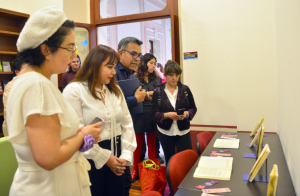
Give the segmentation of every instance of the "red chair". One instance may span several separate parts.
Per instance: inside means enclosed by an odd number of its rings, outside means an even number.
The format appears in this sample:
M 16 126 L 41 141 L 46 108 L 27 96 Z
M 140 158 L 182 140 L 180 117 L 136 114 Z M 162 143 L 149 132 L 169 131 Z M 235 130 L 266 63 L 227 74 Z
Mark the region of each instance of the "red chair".
M 170 188 L 171 195 L 173 195 L 177 192 L 178 188 L 179 185 L 190 170 L 193 166 L 196 161 L 197 161 L 198 157 L 197 153 L 192 150 L 186 150 L 181 152 L 180 152 L 172 156 L 167 166 L 167 178 L 168 184 Z
M 162 196 L 159 192 L 155 191 L 149 191 L 147 192 L 146 192 L 140 195 L 141 196 Z
M 202 132 L 198 134 L 197 134 L 196 138 L 197 142 L 197 147 L 198 155 L 200 156 L 210 142 L 213 137 L 213 136 L 210 132 L 206 131 Z

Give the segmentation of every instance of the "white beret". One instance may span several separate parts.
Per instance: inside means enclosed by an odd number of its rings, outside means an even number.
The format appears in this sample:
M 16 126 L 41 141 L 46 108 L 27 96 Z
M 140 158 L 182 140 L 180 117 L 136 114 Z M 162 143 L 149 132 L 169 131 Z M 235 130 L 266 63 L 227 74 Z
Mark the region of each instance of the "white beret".
M 54 34 L 61 26 L 67 19 L 65 15 L 65 14 L 61 8 L 54 6 L 49 6 L 51 7 L 46 7 L 39 10 L 32 15 L 31 15 L 21 32 L 17 41 L 17 49 L 20 53 L 21 52 L 27 49 L 33 49 L 37 47 Z

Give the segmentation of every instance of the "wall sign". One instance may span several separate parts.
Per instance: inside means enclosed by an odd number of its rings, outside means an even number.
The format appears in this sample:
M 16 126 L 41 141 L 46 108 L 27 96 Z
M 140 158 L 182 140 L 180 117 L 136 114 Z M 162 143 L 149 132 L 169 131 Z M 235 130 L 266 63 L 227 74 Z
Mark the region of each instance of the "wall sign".
M 198 57 L 198 55 L 196 51 L 194 52 L 185 52 L 184 55 L 184 60 L 189 59 L 197 59 Z

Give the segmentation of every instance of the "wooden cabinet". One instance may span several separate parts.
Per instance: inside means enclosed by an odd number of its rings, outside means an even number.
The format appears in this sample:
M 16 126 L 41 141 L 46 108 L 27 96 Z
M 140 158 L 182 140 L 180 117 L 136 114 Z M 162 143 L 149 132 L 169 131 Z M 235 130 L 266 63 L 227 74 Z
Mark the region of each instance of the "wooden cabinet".
M 0 61 L 9 61 L 12 66 L 12 61 L 16 58 L 17 54 L 17 50 L 16 43 L 19 35 L 26 22 L 30 15 L 26 14 L 17 12 L 4 9 L 0 8 Z M 4 135 L 2 134 L 3 112 L 3 93 L 0 93 L 0 100 L 1 98 L 0 105 L 0 137 Z M 13 77 L 13 73 L 11 72 L 0 72 L 0 81 L 7 80 L 11 80 Z

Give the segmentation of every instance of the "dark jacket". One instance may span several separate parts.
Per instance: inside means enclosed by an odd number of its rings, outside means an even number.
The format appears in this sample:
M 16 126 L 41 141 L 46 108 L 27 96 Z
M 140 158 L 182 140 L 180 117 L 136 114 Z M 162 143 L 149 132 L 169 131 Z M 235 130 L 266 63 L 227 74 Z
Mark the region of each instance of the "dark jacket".
M 140 86 L 141 84 L 143 90 L 144 89 L 147 91 L 154 91 L 154 89 L 155 89 L 161 85 L 162 83 L 161 79 L 159 77 L 155 80 L 149 80 L 149 82 L 148 83 L 144 81 L 145 82 L 141 82 L 140 80 Z M 151 109 L 152 101 L 150 101 L 146 99 L 143 102 L 143 113 L 150 113 L 151 111 Z
M 126 70 L 126 68 L 121 64 L 123 63 L 118 63 L 118 64 L 115 69 L 116 73 L 116 75 L 115 75 L 117 80 L 120 81 L 118 80 L 123 80 L 132 79 L 134 71 L 130 71 Z M 138 102 L 135 96 L 132 97 L 127 99 L 126 98 L 127 105 L 129 109 L 129 110 L 134 107 L 137 106 Z
M 164 90 L 165 88 L 165 83 L 156 89 L 154 91 L 152 99 L 151 116 L 154 122 L 156 122 L 159 127 L 163 129 L 168 130 L 172 127 L 173 120 L 168 118 L 164 120 L 164 113 L 170 112 L 174 112 L 181 108 L 187 108 L 187 99 L 182 89 L 182 85 L 179 81 L 178 83 L 178 91 L 176 103 L 175 108 L 172 106 Z M 189 117 L 184 119 L 185 120 L 179 120 L 177 121 L 177 125 L 180 131 L 182 131 L 190 128 L 190 122 L 196 114 L 197 110 L 194 100 L 193 96 L 188 86 L 186 86 L 186 88 L 188 95 L 189 102 L 189 106 L 187 111 L 189 112 Z M 158 108 L 158 88 L 160 88 L 161 96 L 161 101 L 160 108 Z

